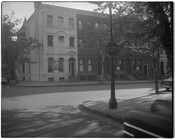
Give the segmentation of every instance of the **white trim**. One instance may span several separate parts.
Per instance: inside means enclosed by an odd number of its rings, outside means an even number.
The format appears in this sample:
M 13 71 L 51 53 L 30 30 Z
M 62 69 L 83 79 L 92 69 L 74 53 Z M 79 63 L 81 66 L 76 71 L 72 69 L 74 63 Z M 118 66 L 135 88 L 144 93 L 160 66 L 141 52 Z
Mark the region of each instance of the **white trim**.
M 158 138 L 164 138 L 161 136 L 156 134 L 143 129 L 135 126 L 128 123 L 124 122 L 124 126 L 125 124 L 127 126 L 135 129 L 145 133 Z

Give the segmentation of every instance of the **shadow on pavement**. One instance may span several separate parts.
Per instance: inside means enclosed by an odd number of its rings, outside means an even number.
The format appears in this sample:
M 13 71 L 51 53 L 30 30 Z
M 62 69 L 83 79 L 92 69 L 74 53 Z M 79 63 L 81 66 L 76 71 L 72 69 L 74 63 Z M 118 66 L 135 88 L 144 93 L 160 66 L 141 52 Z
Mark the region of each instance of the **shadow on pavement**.
M 2 110 L 2 121 L 1 125 L 2 133 L 2 137 L 116 137 L 116 127 L 106 126 L 104 121 L 100 122 L 100 123 L 96 121 L 94 117 L 90 117 L 85 113 L 80 112 L 76 107 L 63 105 L 61 106 L 55 106 L 45 107 L 42 112 L 35 112 L 27 111 L 26 109 L 20 110 Z

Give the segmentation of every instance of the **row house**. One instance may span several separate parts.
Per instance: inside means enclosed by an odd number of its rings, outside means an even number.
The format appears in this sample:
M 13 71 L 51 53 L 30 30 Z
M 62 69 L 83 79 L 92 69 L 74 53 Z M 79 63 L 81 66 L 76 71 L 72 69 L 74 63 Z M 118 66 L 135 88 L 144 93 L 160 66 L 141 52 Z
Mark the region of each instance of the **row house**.
M 49 5 L 42 4 L 41 2 L 34 2 L 35 10 L 34 12 L 28 20 L 25 20 L 23 26 L 19 32 L 19 34 L 24 34 L 25 29 L 25 37 L 31 37 L 37 39 L 41 42 L 42 46 L 39 50 L 32 50 L 27 54 L 30 58 L 30 63 L 23 62 L 19 62 L 18 71 L 18 80 L 31 81 L 59 81 L 68 80 L 72 81 L 83 80 L 99 80 L 99 76 L 101 75 L 101 66 L 98 60 L 96 55 L 92 51 L 92 47 L 97 47 L 97 43 L 95 41 L 95 36 L 98 32 L 95 30 L 102 26 L 107 29 L 109 25 L 109 16 L 105 14 L 73 9 Z M 115 60 L 115 78 L 119 80 L 149 79 L 153 78 L 153 66 L 152 61 L 150 55 L 143 55 L 139 53 L 134 53 L 130 50 L 122 49 L 116 57 Z M 106 57 L 104 64 L 104 74 L 106 79 L 110 80 L 110 57 Z M 166 73 L 165 69 L 163 72 Z

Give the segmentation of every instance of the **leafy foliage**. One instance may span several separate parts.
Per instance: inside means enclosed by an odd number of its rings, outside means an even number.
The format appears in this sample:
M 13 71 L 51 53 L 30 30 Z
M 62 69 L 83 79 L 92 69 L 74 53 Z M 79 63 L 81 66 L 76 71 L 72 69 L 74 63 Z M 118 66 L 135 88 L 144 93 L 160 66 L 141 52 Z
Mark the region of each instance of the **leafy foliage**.
M 2 33 L 1 37 L 2 43 L 1 41 L 2 59 L 2 74 L 4 74 L 7 76 L 12 78 L 13 80 L 15 77 L 15 71 L 17 64 L 18 59 L 19 61 L 19 56 L 24 53 L 26 49 L 35 49 L 40 47 L 41 45 L 37 40 L 30 38 L 25 38 L 25 36 L 24 36 L 19 39 L 17 39 L 17 34 L 18 30 L 16 27 L 21 21 L 21 19 L 16 19 L 15 21 L 13 17 L 14 13 L 13 12 L 11 16 L 5 15 L 2 16 L 2 22 L 1 29 Z M 25 57 L 23 57 L 23 61 L 28 61 L 30 60 Z M 5 70 L 5 74 L 4 72 Z
M 100 7 L 95 10 L 101 11 L 105 11 L 109 6 L 113 9 L 113 13 L 115 13 L 113 16 L 114 24 L 113 22 L 114 30 L 114 37 L 116 42 L 122 47 L 138 48 L 139 47 L 154 47 L 151 45 L 153 41 L 157 43 L 165 49 L 168 58 L 169 64 L 169 65 L 172 69 L 172 52 L 173 46 L 172 42 L 173 40 L 172 29 L 173 23 L 172 25 L 173 16 L 172 18 L 173 7 L 173 3 L 171 2 L 107 2 L 109 3 L 104 2 L 104 3 L 99 5 L 99 6 Z
M 101 73 L 101 82 L 103 82 L 104 78 L 104 62 L 105 60 L 108 56 L 106 52 L 106 46 L 109 41 L 110 37 L 109 39 L 109 28 L 104 24 L 105 25 L 100 25 L 96 28 L 94 33 L 93 36 L 89 42 L 88 46 L 91 46 L 89 47 L 90 53 L 91 55 L 96 58 L 96 62 L 98 63 L 98 68 L 100 69 Z

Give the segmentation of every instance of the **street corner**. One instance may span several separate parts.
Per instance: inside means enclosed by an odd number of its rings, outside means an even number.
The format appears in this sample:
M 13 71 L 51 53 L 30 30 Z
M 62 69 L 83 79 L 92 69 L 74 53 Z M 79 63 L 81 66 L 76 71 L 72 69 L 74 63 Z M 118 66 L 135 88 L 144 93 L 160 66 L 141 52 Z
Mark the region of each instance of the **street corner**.
M 106 111 L 105 110 L 108 106 L 108 105 L 107 101 L 103 101 L 101 100 L 97 101 L 93 101 L 89 100 L 90 101 L 84 101 L 81 106 L 82 106 L 83 110 L 85 110 L 87 112 L 98 115 L 103 116 L 107 115 L 106 114 Z
M 112 120 L 119 121 L 117 122 L 123 123 L 123 114 L 119 111 L 121 110 L 115 109 L 111 109 L 110 110 L 108 101 L 85 101 L 84 103 L 83 101 L 82 107 L 83 105 L 83 110 L 85 110 L 87 112 L 98 115 L 99 116 L 100 116 L 111 119 Z M 120 109 L 122 109 L 121 107 Z
M 105 111 L 106 110 L 108 106 L 108 102 L 106 101 L 101 100 L 97 101 L 86 101 L 82 103 L 82 104 L 85 109 L 89 109 L 97 111 Z

